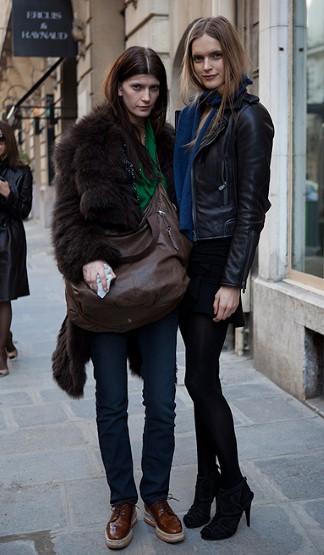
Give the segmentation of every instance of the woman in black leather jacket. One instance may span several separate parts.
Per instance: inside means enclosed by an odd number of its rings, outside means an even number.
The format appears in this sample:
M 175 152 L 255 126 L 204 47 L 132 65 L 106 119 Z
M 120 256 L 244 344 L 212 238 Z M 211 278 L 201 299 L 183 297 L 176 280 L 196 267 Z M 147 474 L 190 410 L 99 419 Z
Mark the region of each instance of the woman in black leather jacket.
M 188 271 L 191 281 L 183 305 L 180 325 L 186 348 L 186 386 L 194 403 L 198 464 L 198 472 L 194 501 L 184 518 L 185 525 L 190 528 L 206 525 L 201 532 L 202 539 L 217 540 L 232 536 L 236 530 L 241 516 L 245 511 L 248 525 L 253 494 L 241 472 L 238 459 L 237 446 L 231 410 L 223 395 L 219 375 L 219 358 L 229 322 L 239 326 L 244 323 L 239 291 L 244 288 L 263 226 L 266 212 L 270 206 L 268 196 L 273 130 L 271 118 L 257 97 L 248 94 L 246 88 L 251 82 L 245 74 L 245 55 L 237 33 L 228 20 L 222 17 L 198 19 L 189 30 L 183 63 L 182 88 L 188 99 L 193 87 L 197 93 L 196 98 L 182 110 L 178 119 L 175 153 L 175 183 L 180 219 L 180 227 L 194 242 Z M 211 506 L 215 497 L 217 501 L 216 514 L 210 522 Z
M 17 351 L 13 343 L 10 328 L 12 316 L 11 300 L 22 296 L 29 295 L 29 290 L 26 265 L 26 238 L 22 219 L 26 218 L 31 210 L 32 198 L 32 175 L 30 169 L 19 160 L 18 150 L 13 130 L 4 122 L 0 121 L 0 376 L 6 376 L 9 372 L 6 357 L 13 358 L 17 355 Z

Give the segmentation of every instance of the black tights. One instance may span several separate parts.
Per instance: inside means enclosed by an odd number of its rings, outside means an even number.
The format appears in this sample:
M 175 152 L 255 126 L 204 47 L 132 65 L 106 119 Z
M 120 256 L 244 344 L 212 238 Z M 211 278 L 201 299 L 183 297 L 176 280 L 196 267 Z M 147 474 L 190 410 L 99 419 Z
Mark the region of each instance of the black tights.
M 12 310 L 10 301 L 0 301 L 0 352 L 6 347 L 12 319 Z
M 242 478 L 238 460 L 237 446 L 231 409 L 223 395 L 219 375 L 219 358 L 225 340 L 228 324 L 227 322 L 214 323 L 208 315 L 192 313 L 181 324 L 181 331 L 184 339 L 186 350 L 186 371 L 185 384 L 194 404 L 198 466 L 198 475 L 206 476 L 215 470 L 217 457 L 220 467 L 223 487 L 229 488 L 237 484 Z

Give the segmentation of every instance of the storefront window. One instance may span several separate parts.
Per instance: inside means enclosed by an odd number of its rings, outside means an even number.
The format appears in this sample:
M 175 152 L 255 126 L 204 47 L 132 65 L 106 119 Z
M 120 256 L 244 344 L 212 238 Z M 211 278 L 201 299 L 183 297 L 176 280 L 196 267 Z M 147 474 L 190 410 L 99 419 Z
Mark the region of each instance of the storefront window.
M 293 139 L 293 188 L 292 205 L 293 209 L 292 232 L 292 269 L 319 277 L 324 279 L 324 33 L 323 0 L 295 0 L 294 5 L 294 65 L 293 124 L 294 128 Z

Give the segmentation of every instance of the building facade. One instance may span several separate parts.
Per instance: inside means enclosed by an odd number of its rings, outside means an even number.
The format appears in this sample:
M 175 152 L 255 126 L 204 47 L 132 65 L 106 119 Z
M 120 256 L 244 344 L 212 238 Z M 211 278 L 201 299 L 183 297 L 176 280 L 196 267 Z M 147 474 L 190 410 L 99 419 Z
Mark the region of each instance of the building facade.
M 323 0 L 71 0 L 73 15 L 73 35 L 79 47 L 76 58 L 63 60 L 27 99 L 27 108 L 20 109 L 26 118 L 20 121 L 20 141 L 33 166 L 37 190 L 37 215 L 48 226 L 55 192 L 50 183 L 50 142 L 57 138 L 74 119 L 85 114 L 102 99 L 102 80 L 113 59 L 127 46 L 138 44 L 154 48 L 161 56 L 166 66 L 170 89 L 169 119 L 172 123 L 174 111 L 182 105 L 179 95 L 179 74 L 186 30 L 191 21 L 201 16 L 224 15 L 237 26 L 250 59 L 250 72 L 254 82 L 250 92 L 257 93 L 272 115 L 276 131 L 273 151 L 270 199 L 272 204 L 261 239 L 250 285 L 250 291 L 244 302 L 251 346 L 257 367 L 279 385 L 302 400 L 323 397 L 324 365 L 324 110 L 324 21 L 322 15 Z M 0 47 L 1 51 L 0 84 L 1 111 L 4 115 L 56 61 L 48 58 L 14 58 L 10 49 L 10 24 L 11 0 L 2 0 L 5 9 L 0 17 Z M 52 120 L 43 110 L 51 97 L 55 108 Z

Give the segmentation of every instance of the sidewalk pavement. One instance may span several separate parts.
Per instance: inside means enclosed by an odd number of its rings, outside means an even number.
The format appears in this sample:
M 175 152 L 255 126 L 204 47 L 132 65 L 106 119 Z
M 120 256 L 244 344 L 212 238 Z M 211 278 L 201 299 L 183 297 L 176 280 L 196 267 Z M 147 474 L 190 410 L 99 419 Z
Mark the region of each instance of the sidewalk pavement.
M 63 283 L 53 261 L 48 232 L 41 228 L 36 221 L 26 223 L 29 248 L 29 273 L 32 296 L 13 302 L 14 314 L 13 329 L 19 352 L 18 358 L 10 364 L 10 375 L 0 380 L 0 555 L 98 555 L 107 553 L 103 533 L 109 509 L 109 498 L 97 441 L 95 419 L 94 386 L 90 367 L 84 400 L 72 401 L 53 382 L 50 370 L 50 355 L 54 348 L 56 335 L 64 313 Z M 186 540 L 181 544 L 169 545 L 159 540 L 152 529 L 143 522 L 142 504 L 139 503 L 139 521 L 135 529 L 134 540 L 126 551 L 131 555 L 210 555 L 313 555 L 324 554 L 324 419 L 300 402 L 291 397 L 254 370 L 251 359 L 238 357 L 229 351 L 222 356 L 222 378 L 225 393 L 233 409 L 242 468 L 255 494 L 249 530 L 243 517 L 237 533 L 232 539 L 219 542 L 207 542 L 200 539 L 199 530 L 186 530 Z M 171 502 L 176 511 L 182 516 L 192 501 L 195 476 L 195 443 L 191 402 L 183 384 L 183 346 L 179 341 L 179 381 L 177 392 L 176 446 L 171 483 L 171 494 L 180 501 Z M 141 383 L 138 378 L 129 377 L 129 418 L 136 476 L 139 481 L 143 408 L 141 401 Z

